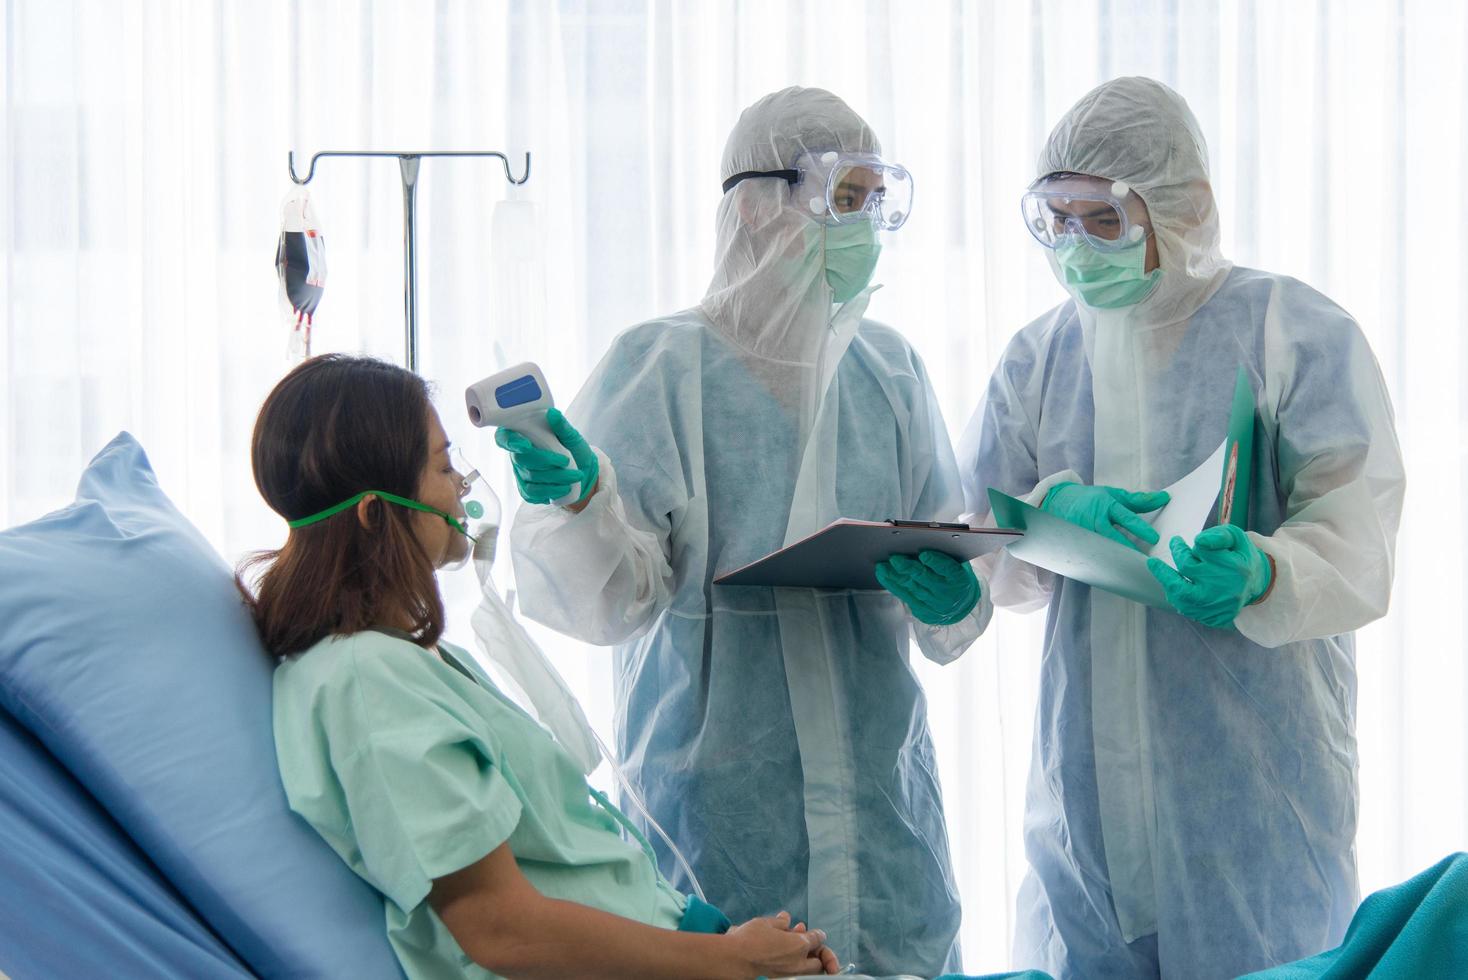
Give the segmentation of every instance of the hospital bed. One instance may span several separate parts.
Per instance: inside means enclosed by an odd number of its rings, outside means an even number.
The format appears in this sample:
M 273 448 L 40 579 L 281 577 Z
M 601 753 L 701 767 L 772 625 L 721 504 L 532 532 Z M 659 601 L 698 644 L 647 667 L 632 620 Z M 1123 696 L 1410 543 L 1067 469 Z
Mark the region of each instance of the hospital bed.
M 351 873 L 315 832 L 288 810 L 276 769 L 270 718 L 272 668 L 233 584 L 231 570 L 162 493 L 139 443 L 123 432 L 88 465 L 71 506 L 0 534 L 0 975 L 15 979 L 81 976 L 213 978 L 269 977 L 403 980 L 385 936 L 382 897 Z M 1468 974 L 1468 856 L 1459 853 L 1405 883 L 1367 898 L 1341 948 L 1258 975 L 1263 980 Z
M 0 897 L 0 968 L 13 978 L 73 976 L 189 976 L 203 979 L 252 977 L 248 968 L 189 906 L 132 841 L 58 761 L 7 712 L 0 712 Z

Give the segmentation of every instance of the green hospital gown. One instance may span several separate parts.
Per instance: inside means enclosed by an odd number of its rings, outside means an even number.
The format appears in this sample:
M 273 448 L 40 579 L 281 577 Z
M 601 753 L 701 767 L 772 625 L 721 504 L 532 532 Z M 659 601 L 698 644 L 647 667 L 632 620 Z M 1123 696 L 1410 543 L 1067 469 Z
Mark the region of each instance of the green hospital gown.
M 579 768 L 538 723 L 503 696 L 467 653 L 443 643 L 441 648 L 454 666 L 412 642 L 377 632 L 331 637 L 280 664 L 274 675 L 274 735 L 281 774 L 291 808 L 305 818 L 356 873 L 384 895 L 387 934 L 409 979 L 494 976 L 470 961 L 426 901 L 434 879 L 472 864 L 506 841 L 526 878 L 545 896 L 584 904 L 650 925 L 677 929 L 686 900 L 661 877 L 645 850 L 621 837 L 618 819 L 595 799 Z

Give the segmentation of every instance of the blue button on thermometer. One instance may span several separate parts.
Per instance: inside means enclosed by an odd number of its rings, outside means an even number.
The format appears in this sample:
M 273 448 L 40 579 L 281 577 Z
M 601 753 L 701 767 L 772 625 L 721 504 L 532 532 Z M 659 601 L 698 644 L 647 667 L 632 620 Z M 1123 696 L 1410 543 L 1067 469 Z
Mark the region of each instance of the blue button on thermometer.
M 466 406 L 471 423 L 478 427 L 506 427 L 522 433 L 536 446 L 562 455 L 568 460 L 574 459 L 552 432 L 546 419 L 547 410 L 554 407 L 554 402 L 543 374 L 535 363 L 526 362 L 507 369 L 482 380 L 465 390 Z M 568 495 L 554 502 L 558 504 L 573 504 L 582 494 L 578 483 Z

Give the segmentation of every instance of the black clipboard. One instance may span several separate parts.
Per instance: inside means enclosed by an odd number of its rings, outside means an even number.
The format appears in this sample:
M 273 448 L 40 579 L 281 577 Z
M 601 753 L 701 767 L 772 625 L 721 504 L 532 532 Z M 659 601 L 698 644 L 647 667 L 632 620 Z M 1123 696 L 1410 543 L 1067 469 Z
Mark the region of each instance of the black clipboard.
M 915 556 L 923 550 L 933 550 L 965 562 L 1009 544 L 1024 534 L 1021 530 L 993 528 L 973 528 L 966 524 L 920 521 L 870 521 L 839 519 L 816 533 L 742 567 L 714 577 L 713 584 L 723 586 L 755 586 L 867 590 L 883 589 L 874 574 L 877 563 L 895 555 Z

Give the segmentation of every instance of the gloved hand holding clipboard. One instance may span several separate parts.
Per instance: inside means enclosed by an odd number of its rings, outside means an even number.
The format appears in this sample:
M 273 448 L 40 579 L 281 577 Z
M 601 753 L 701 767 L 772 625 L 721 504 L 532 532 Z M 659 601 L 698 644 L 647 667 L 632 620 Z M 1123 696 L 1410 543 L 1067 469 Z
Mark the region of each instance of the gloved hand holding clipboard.
M 966 524 L 903 520 L 872 521 L 839 519 L 814 534 L 740 568 L 715 577 L 714 585 L 873 590 L 883 589 L 875 574 L 876 564 L 897 555 L 916 556 L 926 550 L 937 551 L 964 563 L 1021 538 L 1023 531 L 997 528 L 973 528 Z

